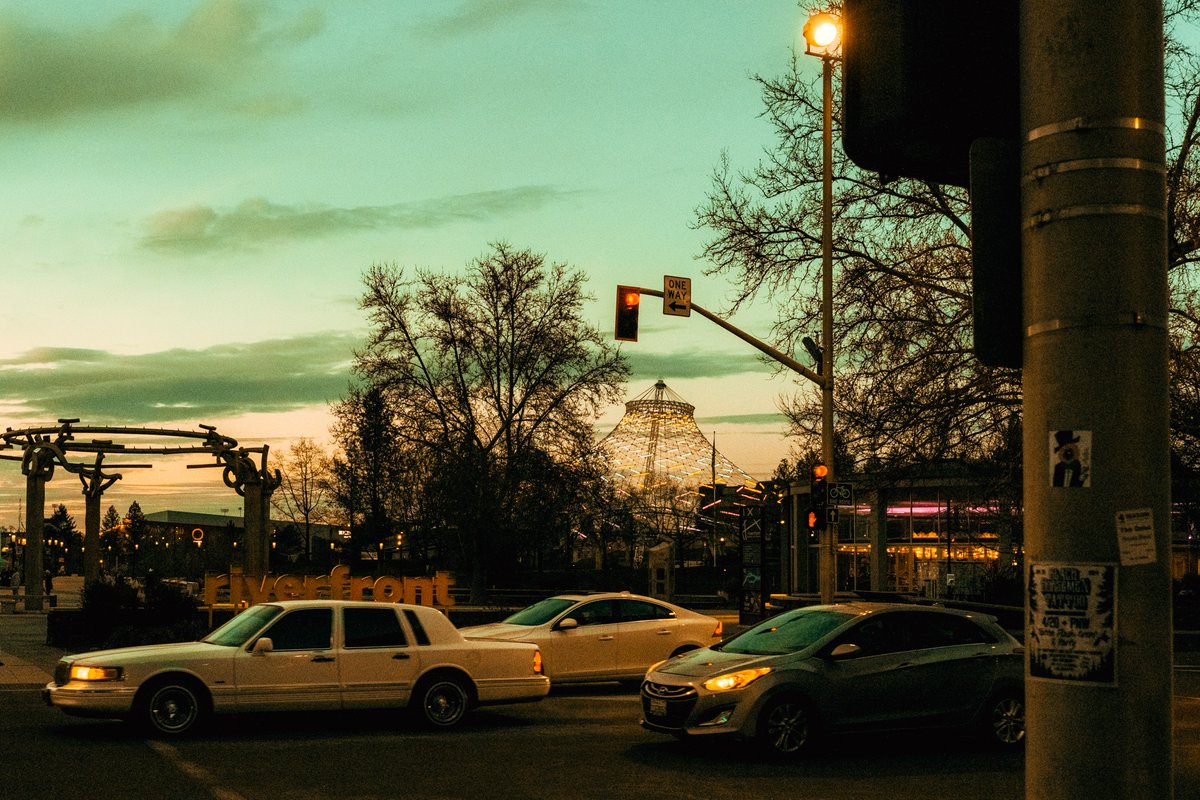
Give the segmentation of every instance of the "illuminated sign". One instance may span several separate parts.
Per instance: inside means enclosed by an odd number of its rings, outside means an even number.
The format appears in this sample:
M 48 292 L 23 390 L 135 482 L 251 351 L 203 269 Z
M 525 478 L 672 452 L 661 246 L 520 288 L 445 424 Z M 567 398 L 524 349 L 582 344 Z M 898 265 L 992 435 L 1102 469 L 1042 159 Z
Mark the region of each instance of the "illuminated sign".
M 318 599 L 373 600 L 379 602 L 402 602 L 418 605 L 447 607 L 455 605 L 449 589 L 454 585 L 453 574 L 443 571 L 436 572 L 433 577 L 351 576 L 348 566 L 338 565 L 327 575 L 290 575 L 251 577 L 235 571 L 229 574 L 207 574 L 204 583 L 204 604 L 210 606 L 220 604 L 254 604 L 279 600 Z

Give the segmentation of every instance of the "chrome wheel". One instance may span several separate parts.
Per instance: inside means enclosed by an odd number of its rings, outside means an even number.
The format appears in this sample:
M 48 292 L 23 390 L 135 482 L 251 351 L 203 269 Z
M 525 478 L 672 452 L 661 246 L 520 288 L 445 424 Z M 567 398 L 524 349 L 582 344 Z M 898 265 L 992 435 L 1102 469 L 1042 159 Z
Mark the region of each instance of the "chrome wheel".
M 439 679 L 425 685 L 418 698 L 423 722 L 435 727 L 449 727 L 459 722 L 469 707 L 469 698 L 465 689 L 456 679 Z
M 1025 709 L 1023 699 L 1014 695 L 1003 695 L 992 700 L 988 722 L 988 728 L 992 741 L 1000 745 L 1009 747 L 1018 745 L 1022 743 L 1025 735 Z
M 772 752 L 782 755 L 794 755 L 806 749 L 811 741 L 813 729 L 811 714 L 808 707 L 802 700 L 795 698 L 781 698 L 770 703 L 763 711 L 759 727 L 759 738 Z
M 179 735 L 193 727 L 201 715 L 201 703 L 194 691 L 187 686 L 172 683 L 159 686 L 151 690 L 146 703 L 144 718 L 150 729 L 154 732 L 169 735 Z

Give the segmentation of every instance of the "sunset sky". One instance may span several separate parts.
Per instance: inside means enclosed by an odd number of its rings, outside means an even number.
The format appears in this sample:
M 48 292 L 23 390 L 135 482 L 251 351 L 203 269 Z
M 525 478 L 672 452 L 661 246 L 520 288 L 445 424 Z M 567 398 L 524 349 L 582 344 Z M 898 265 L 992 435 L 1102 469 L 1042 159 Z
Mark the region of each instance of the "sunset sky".
M 616 283 L 662 288 L 663 274 L 691 276 L 694 301 L 720 313 L 730 285 L 702 275 L 705 231 L 691 228 L 723 151 L 737 170 L 751 170 L 774 139 L 751 75 L 785 71 L 805 15 L 794 0 L 241 0 L 98 0 L 82 3 L 5 0 L 0 5 L 0 146 L 5 184 L 0 206 L 5 305 L 0 342 L 0 420 L 11 429 L 76 417 L 84 424 L 193 429 L 206 422 L 245 445 L 268 444 L 277 452 L 301 435 L 328 441 L 328 405 L 347 390 L 351 354 L 366 330 L 357 302 L 363 272 L 373 263 L 456 271 L 501 240 L 588 274 L 593 324 L 611 335 Z M 695 406 L 699 425 L 738 466 L 765 479 L 791 446 L 777 398 L 811 388 L 762 365 L 751 348 L 702 318 L 662 317 L 650 301 L 642 311 L 641 342 L 622 345 L 634 368 L 626 396 L 640 395 L 660 378 Z M 104 506 L 240 513 L 241 503 L 212 470 L 187 470 L 177 457 L 128 474 L 104 496 Z M 0 460 L 0 526 L 16 527 L 25 489 L 18 462 Z M 79 480 L 59 470 L 48 488 L 48 504 L 65 502 L 83 528 Z M 773 314 L 765 302 L 731 320 L 764 337 Z M 614 427 L 624 408 L 614 405 L 597 426 L 600 435 Z

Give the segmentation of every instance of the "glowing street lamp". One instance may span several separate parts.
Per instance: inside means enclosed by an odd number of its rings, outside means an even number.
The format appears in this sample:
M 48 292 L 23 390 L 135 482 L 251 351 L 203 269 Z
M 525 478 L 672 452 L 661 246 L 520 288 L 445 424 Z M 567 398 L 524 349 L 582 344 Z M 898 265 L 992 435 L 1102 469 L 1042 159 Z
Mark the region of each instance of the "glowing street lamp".
M 829 13 L 819 13 L 809 18 L 803 29 L 807 53 L 822 59 L 823 105 L 822 262 L 822 332 L 821 336 L 822 438 L 822 460 L 829 470 L 826 479 L 831 482 L 835 479 L 833 472 L 833 333 L 832 310 L 833 295 L 832 282 L 832 65 L 842 40 L 841 18 Z M 823 532 L 819 553 L 819 578 L 821 603 L 833 603 L 836 586 L 835 530 L 826 528 Z
M 819 13 L 809 18 L 803 29 L 803 35 L 806 41 L 806 54 L 822 57 L 834 57 L 834 52 L 841 43 L 841 19 L 831 13 Z

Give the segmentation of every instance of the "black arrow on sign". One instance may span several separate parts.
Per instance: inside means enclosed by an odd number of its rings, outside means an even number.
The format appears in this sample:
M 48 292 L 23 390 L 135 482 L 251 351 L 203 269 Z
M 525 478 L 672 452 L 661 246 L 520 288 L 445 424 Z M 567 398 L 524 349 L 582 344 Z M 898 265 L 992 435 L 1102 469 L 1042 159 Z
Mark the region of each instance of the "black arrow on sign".
M 673 301 L 668 306 L 671 310 L 676 311 L 681 310 L 685 310 L 689 307 L 684 304 L 679 304 Z

